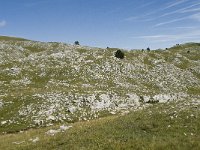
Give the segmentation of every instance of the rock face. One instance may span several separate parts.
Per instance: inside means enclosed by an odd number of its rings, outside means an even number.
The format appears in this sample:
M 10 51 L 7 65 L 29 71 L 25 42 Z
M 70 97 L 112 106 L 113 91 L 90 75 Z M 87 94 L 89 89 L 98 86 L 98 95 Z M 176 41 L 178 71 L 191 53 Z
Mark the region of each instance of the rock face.
M 30 127 L 48 125 L 55 122 L 72 122 L 80 120 L 86 120 L 100 117 L 105 114 L 113 114 L 126 112 L 130 109 L 138 109 L 155 102 L 165 102 L 183 100 L 194 98 L 200 95 L 200 45 L 194 43 L 176 46 L 166 50 L 159 50 L 147 52 L 138 50 L 130 51 L 124 51 L 125 55 L 124 59 L 118 59 L 114 56 L 117 49 L 104 49 L 80 46 L 80 45 L 75 46 L 62 43 L 47 43 L 24 40 L 0 40 L 0 119 L 1 125 L 9 128 L 12 124 L 26 124 L 26 128 Z

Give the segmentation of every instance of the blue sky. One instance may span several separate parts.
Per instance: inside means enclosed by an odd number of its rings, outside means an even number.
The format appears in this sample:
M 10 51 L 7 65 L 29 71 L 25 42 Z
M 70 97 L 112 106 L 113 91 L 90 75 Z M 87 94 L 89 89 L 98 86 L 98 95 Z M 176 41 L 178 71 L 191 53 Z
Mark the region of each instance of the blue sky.
M 41 41 L 54 41 L 72 43 L 77 40 L 83 45 L 102 47 L 116 47 L 130 49 L 145 48 L 149 47 L 153 49 L 169 47 L 177 43 L 194 42 L 200 42 L 200 0 L 1 0 L 0 7 L 0 35 L 15 36 Z

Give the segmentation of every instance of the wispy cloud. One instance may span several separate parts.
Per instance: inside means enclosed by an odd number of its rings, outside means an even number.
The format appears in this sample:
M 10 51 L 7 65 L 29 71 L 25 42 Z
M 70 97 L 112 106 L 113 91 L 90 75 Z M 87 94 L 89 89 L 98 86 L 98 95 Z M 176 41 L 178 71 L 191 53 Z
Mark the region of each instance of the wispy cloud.
M 163 26 L 169 24 L 181 21 L 190 19 L 191 20 L 197 21 L 200 22 L 200 13 L 195 13 L 197 14 L 193 14 L 185 17 L 179 18 L 164 22 L 158 23 L 155 25 L 153 26 L 156 27 Z
M 155 11 L 154 11 L 151 13 L 149 14 L 155 14 L 165 10 L 171 9 L 173 7 L 178 7 L 178 6 L 187 2 L 189 2 L 189 0 L 175 0 L 177 1 L 166 4 L 166 6 L 162 7 Z M 188 8 L 198 5 L 196 4 L 195 4 L 191 6 L 187 6 L 190 7 Z M 179 11 L 179 9 L 173 12 L 172 13 Z M 185 9 L 184 7 L 183 9 Z M 180 10 L 182 10 L 181 8 Z
M 149 12 L 151 13 L 147 13 L 143 15 L 137 16 L 131 16 L 124 19 L 124 21 L 138 21 L 138 20 L 142 21 L 146 21 L 146 19 L 143 19 L 146 17 L 152 14 L 153 13 L 155 12 Z M 139 9 L 143 8 L 148 7 L 156 3 L 156 1 L 150 1 L 152 2 L 142 4 L 142 5 L 136 7 L 135 9 Z
M 190 9 L 186 9 L 179 12 L 179 13 L 183 13 L 196 12 L 200 12 L 200 8 L 194 8 Z
M 200 3 L 197 3 L 193 4 L 183 8 L 175 10 L 176 11 L 172 11 L 162 14 L 160 17 L 159 15 L 159 19 L 161 17 L 163 17 L 175 14 L 186 13 L 190 12 L 199 11 L 199 8 L 195 8 L 195 10 L 193 7 L 200 5 Z
M 190 0 L 176 0 L 175 2 L 171 3 L 167 6 L 164 8 L 162 9 L 168 9 L 176 6 L 184 3 Z
M 8 23 L 4 20 L 3 20 L 1 21 L 0 22 L 0 28 L 5 27 L 7 24 Z
M 197 29 L 199 27 L 193 26 L 181 26 L 177 27 L 173 27 L 173 29 Z
M 191 15 L 190 18 L 197 21 L 200 21 L 200 13 L 198 13 Z
M 163 26 L 164 25 L 173 23 L 181 21 L 189 18 L 190 17 L 182 17 L 184 18 L 180 18 L 168 21 L 159 23 L 154 26 L 155 27 Z
M 132 16 L 125 19 L 125 21 L 150 21 L 157 20 L 161 18 L 164 18 L 171 15 L 178 14 L 187 13 L 198 12 L 200 11 L 200 7 L 199 7 L 198 6 L 200 5 L 200 1 L 193 2 L 188 4 L 188 6 L 178 9 L 173 10 L 175 11 L 170 11 L 163 13 L 161 13 L 165 10 L 169 9 L 173 7 L 175 8 L 179 5 L 184 4 L 187 2 L 189 2 L 189 0 L 176 0 L 176 2 L 171 3 L 166 6 L 167 7 L 162 7 L 158 9 L 140 16 Z M 160 14 L 155 17 L 151 17 L 151 15 L 156 14 L 158 13 Z M 196 7 L 197 7 L 198 7 L 197 9 Z
M 155 1 L 151 1 L 147 3 L 145 3 L 136 8 L 138 9 L 139 7 L 139 9 L 142 8 L 149 6 L 157 2 Z
M 200 39 L 200 30 L 193 30 L 191 31 L 190 31 L 186 33 L 175 34 L 163 35 L 151 35 L 139 36 L 135 37 L 137 36 L 131 37 L 134 38 L 141 39 L 150 41 L 154 43 L 159 42 L 164 42 L 185 40 L 193 39 L 194 40 Z

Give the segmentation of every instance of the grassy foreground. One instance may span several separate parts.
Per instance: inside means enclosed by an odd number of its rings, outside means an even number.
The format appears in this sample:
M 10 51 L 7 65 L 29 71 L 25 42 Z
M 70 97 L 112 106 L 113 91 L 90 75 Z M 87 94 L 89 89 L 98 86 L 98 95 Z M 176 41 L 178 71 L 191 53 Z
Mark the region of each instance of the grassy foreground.
M 199 114 L 200 116 L 199 101 L 194 101 L 174 102 L 163 104 L 155 104 L 147 108 L 124 115 L 115 116 L 111 116 L 95 120 L 83 122 L 79 122 L 72 124 L 72 127 L 64 132 L 58 133 L 53 136 L 47 135 L 46 132 L 51 129 L 57 129 L 61 124 L 54 126 L 44 128 L 29 130 L 22 133 L 0 135 L 0 149 L 5 150 L 15 149 L 19 150 L 21 149 L 25 150 L 34 149 L 38 150 L 53 149 L 65 150 L 66 149 L 160 149 L 200 149 L 200 127 Z M 38 141 L 32 142 L 30 139 L 38 138 Z

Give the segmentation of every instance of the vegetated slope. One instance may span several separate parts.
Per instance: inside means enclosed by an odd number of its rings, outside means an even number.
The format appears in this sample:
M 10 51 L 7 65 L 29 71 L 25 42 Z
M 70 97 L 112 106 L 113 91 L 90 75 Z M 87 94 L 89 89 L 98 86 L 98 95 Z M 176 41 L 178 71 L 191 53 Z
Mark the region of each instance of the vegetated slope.
M 70 45 L 62 43 L 58 43 L 52 42 L 48 43 L 24 40 L 3 40 L 0 37 L 0 126 L 1 124 L 0 132 L 13 132 L 28 128 L 40 126 L 48 126 L 55 122 L 72 122 L 82 120 L 87 120 L 97 118 L 108 114 L 125 113 L 129 110 L 136 110 L 151 105 L 148 103 L 160 102 L 188 100 L 199 98 L 200 90 L 200 44 L 195 43 L 191 43 L 173 47 L 167 50 L 145 51 L 136 50 L 132 51 L 125 51 L 125 59 L 118 59 L 114 57 L 115 49 L 104 49 Z
M 0 149 L 9 150 L 17 149 L 18 150 L 28 150 L 32 149 L 36 150 L 63 149 L 72 149 L 76 150 L 83 149 L 99 149 L 97 150 L 106 149 L 116 150 L 127 149 L 139 149 L 158 150 L 162 149 L 169 150 L 174 149 L 179 150 L 186 150 L 190 149 L 198 150 L 200 146 L 199 139 L 200 141 L 200 126 L 199 117 L 200 113 L 199 108 L 199 99 L 194 99 L 191 101 L 186 101 L 172 102 L 160 104 L 155 104 L 150 107 L 121 116 L 110 116 L 94 120 L 74 123 L 66 126 L 66 123 L 58 124 L 50 127 L 46 127 L 38 129 L 32 129 L 27 131 L 14 134 L 6 134 L 0 136 Z M 68 128 L 65 130 L 60 130 L 64 127 Z M 72 124 L 72 128 L 68 129 L 71 126 Z

